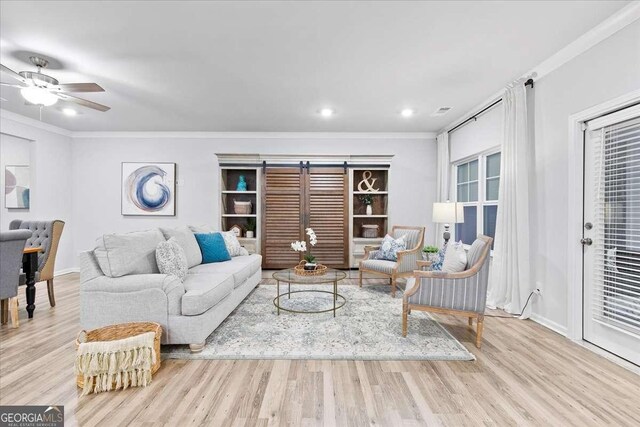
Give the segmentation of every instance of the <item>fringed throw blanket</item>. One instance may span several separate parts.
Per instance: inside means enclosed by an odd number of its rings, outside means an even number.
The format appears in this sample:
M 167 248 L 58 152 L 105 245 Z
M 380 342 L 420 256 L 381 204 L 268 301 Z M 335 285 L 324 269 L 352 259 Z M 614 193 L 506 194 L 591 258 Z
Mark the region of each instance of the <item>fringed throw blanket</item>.
M 98 393 L 115 389 L 140 386 L 145 387 L 151 383 L 152 377 L 151 368 L 155 364 L 157 355 L 154 349 L 154 341 L 155 335 L 152 331 L 120 340 L 79 343 L 75 366 L 77 375 L 83 376 L 84 384 L 82 396 L 93 392 Z

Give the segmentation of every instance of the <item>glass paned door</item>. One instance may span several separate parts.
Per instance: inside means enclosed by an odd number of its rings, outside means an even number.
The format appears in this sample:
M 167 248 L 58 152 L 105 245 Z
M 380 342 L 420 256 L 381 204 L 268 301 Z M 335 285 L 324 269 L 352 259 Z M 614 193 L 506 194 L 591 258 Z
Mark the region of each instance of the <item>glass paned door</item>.
M 636 364 L 640 364 L 640 118 L 633 118 L 585 131 L 585 170 L 584 193 L 585 217 L 583 245 L 584 253 L 583 335 L 584 339 Z

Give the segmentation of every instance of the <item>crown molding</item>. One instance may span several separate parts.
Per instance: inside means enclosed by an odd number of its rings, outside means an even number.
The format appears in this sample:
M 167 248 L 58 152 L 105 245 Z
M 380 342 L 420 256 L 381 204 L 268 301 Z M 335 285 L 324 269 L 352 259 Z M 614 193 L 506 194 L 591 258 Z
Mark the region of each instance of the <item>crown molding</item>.
M 69 137 L 73 137 L 73 132 L 69 131 L 69 130 L 52 125 L 33 119 L 29 117 L 18 114 L 4 109 L 0 109 L 0 117 L 9 120 L 32 127 L 46 131 Z
M 536 80 L 540 80 L 557 69 L 629 25 L 640 19 L 640 0 L 636 0 L 616 12 L 599 24 L 521 76 L 521 78 L 525 78 L 532 77 Z M 503 90 L 500 90 L 489 97 L 482 102 L 471 109 L 459 119 L 449 124 L 436 133 L 446 132 L 473 116 L 479 111 L 502 97 Z
M 164 139 L 168 138 L 181 139 L 366 139 L 436 139 L 436 132 L 211 132 L 189 131 L 72 131 L 39 121 L 4 109 L 0 109 L 0 117 L 37 128 L 73 138 L 121 138 L 144 139 Z
M 127 132 L 111 131 L 97 132 L 87 131 L 71 132 L 71 135 L 75 138 L 122 138 L 157 139 L 161 138 L 192 139 L 366 139 L 436 139 L 436 132 L 399 132 L 395 133 L 383 132 L 194 132 L 152 131 L 154 132 L 138 131 Z

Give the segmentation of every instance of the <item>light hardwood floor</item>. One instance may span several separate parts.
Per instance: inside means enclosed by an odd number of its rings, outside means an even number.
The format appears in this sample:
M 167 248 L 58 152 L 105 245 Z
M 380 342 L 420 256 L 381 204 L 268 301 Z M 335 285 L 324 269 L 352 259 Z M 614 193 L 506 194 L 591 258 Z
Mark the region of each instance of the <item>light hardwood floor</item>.
M 0 331 L 0 404 L 60 404 L 65 406 L 67 425 L 163 425 L 172 426 L 195 425 L 229 426 L 260 425 L 314 425 L 337 426 L 385 425 L 393 426 L 444 425 L 640 425 L 640 377 L 533 322 L 487 317 L 482 350 L 477 350 L 466 319 L 438 315 L 438 320 L 478 358 L 476 362 L 346 361 L 192 361 L 166 360 L 149 387 L 80 397 L 73 378 L 74 338 L 79 329 L 78 274 L 70 274 L 56 279 L 56 308 L 49 308 L 45 283 L 37 284 L 36 318 L 27 321 L 23 288 L 20 297 L 20 328 L 15 330 L 3 325 Z

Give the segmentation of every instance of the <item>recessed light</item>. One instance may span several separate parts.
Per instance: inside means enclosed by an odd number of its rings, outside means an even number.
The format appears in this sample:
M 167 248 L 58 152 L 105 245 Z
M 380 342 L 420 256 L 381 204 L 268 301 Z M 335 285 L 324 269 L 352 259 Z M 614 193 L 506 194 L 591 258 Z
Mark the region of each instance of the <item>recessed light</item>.
M 319 112 L 322 117 L 327 117 L 325 118 L 331 117 L 335 114 L 335 110 L 334 110 L 331 108 L 322 108 Z
M 77 111 L 71 108 L 65 108 L 62 110 L 65 115 L 70 116 L 75 116 L 77 115 Z
M 402 110 L 401 110 L 400 114 L 402 115 L 400 116 L 407 118 L 411 117 L 415 115 L 415 110 L 411 108 L 406 108 Z

